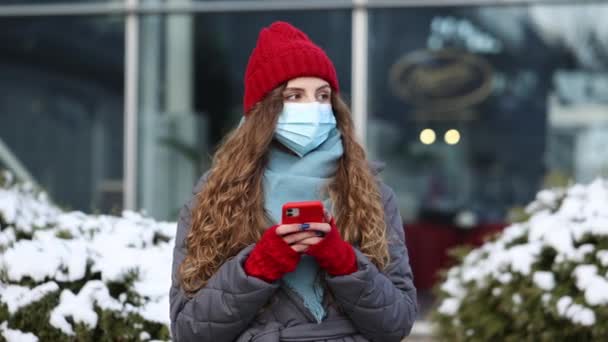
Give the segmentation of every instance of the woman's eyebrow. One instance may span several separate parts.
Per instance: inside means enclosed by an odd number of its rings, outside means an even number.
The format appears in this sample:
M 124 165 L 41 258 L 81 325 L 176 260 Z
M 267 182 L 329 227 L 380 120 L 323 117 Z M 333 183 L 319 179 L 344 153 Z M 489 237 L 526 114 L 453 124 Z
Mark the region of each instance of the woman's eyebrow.
M 284 90 L 285 92 L 288 91 L 305 91 L 305 89 L 301 88 L 300 88 L 291 87 L 287 88 Z
M 288 87 L 290 88 L 285 88 L 284 92 L 291 91 L 298 91 L 305 92 L 306 90 L 302 88 L 294 87 Z M 330 87 L 328 84 L 325 84 L 316 89 L 316 92 L 323 90 Z

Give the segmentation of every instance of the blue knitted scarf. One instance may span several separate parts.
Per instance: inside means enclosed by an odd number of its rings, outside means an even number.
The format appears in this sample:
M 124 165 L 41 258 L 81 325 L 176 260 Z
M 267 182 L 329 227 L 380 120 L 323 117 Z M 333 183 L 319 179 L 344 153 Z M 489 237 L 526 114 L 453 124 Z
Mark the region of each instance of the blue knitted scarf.
M 265 208 L 270 218 L 277 224 L 281 222 L 281 210 L 284 203 L 296 201 L 323 200 L 326 209 L 332 211 L 331 205 L 324 188 L 334 177 L 337 169 L 337 163 L 343 153 L 342 139 L 338 130 L 334 129 L 325 142 L 316 149 L 301 157 L 277 148 L 272 148 L 269 153 L 269 160 L 264 175 Z M 318 277 L 319 267 L 313 257 L 304 254 L 295 271 L 287 274 L 282 279 L 282 283 L 292 289 L 300 295 L 306 308 L 313 314 L 317 322 L 321 322 L 326 313 L 322 305 L 324 293 Z

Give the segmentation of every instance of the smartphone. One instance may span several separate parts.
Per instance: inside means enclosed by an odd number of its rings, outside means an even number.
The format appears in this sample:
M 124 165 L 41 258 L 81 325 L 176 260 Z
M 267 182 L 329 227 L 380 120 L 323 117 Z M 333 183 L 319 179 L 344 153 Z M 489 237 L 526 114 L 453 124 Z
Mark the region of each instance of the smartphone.
M 282 210 L 282 224 L 311 223 L 326 223 L 325 219 L 323 203 L 319 201 L 307 201 L 303 202 L 290 202 L 283 205 Z

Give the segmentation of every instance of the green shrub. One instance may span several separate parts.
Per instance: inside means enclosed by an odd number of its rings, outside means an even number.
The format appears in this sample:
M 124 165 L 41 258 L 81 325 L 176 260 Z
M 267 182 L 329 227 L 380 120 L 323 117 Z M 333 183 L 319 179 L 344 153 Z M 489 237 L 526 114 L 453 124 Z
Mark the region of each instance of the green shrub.
M 444 282 L 437 287 L 439 305 L 432 317 L 439 340 L 451 341 L 608 341 L 608 279 L 608 181 L 598 180 L 587 186 L 577 185 L 570 188 L 541 191 L 534 202 L 526 208 L 531 217 L 526 221 L 512 225 L 494 240 L 461 256 L 457 264 L 446 272 Z
M 158 222 L 134 212 L 124 212 L 121 216 L 89 215 L 79 212 L 65 212 L 48 201 L 46 194 L 33 189 L 26 184 L 16 184 L 8 173 L 0 172 L 0 342 L 7 340 L 10 333 L 32 334 L 40 341 L 125 341 L 170 340 L 168 292 L 170 284 L 170 271 L 175 223 Z

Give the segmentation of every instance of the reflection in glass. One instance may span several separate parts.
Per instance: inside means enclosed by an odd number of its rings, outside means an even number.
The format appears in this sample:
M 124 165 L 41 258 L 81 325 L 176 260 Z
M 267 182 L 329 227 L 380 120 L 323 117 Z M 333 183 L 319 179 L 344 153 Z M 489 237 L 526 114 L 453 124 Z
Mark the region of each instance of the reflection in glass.
M 594 164 L 584 157 L 593 146 L 601 146 L 601 136 L 608 134 L 601 124 L 608 97 L 608 78 L 596 71 L 605 69 L 608 52 L 608 29 L 598 24 L 608 11 L 608 5 L 592 5 L 507 7 L 454 7 L 372 11 L 370 18 L 370 120 L 368 124 L 368 143 L 372 156 L 389 161 L 385 178 L 398 190 L 407 219 L 415 220 L 421 209 L 437 209 L 449 214 L 471 209 L 484 221 L 503 221 L 510 208 L 530 201 L 547 176 L 557 172 L 569 178 L 584 182 L 603 173 L 604 166 Z M 419 132 L 425 128 L 433 129 L 445 138 L 432 144 L 434 150 L 420 146 Z M 456 177 L 448 169 L 456 170 L 457 174 L 475 180 L 451 186 L 450 179 Z M 449 145 L 450 153 L 442 154 L 434 145 Z M 427 196 L 435 196 L 443 200 L 426 202 Z M 448 201 L 447 207 L 426 207 Z M 459 134 L 446 132 L 456 126 Z
M 69 208 L 90 211 L 120 209 L 122 196 L 123 100 L 123 60 L 124 56 L 123 21 L 117 17 L 94 17 L 14 18 L 0 20 L 0 113 L 0 138 L 10 151 L 5 155 L 0 155 L 0 163 L 7 167 L 7 155 L 12 154 L 38 184 L 42 186 L 58 204 Z

